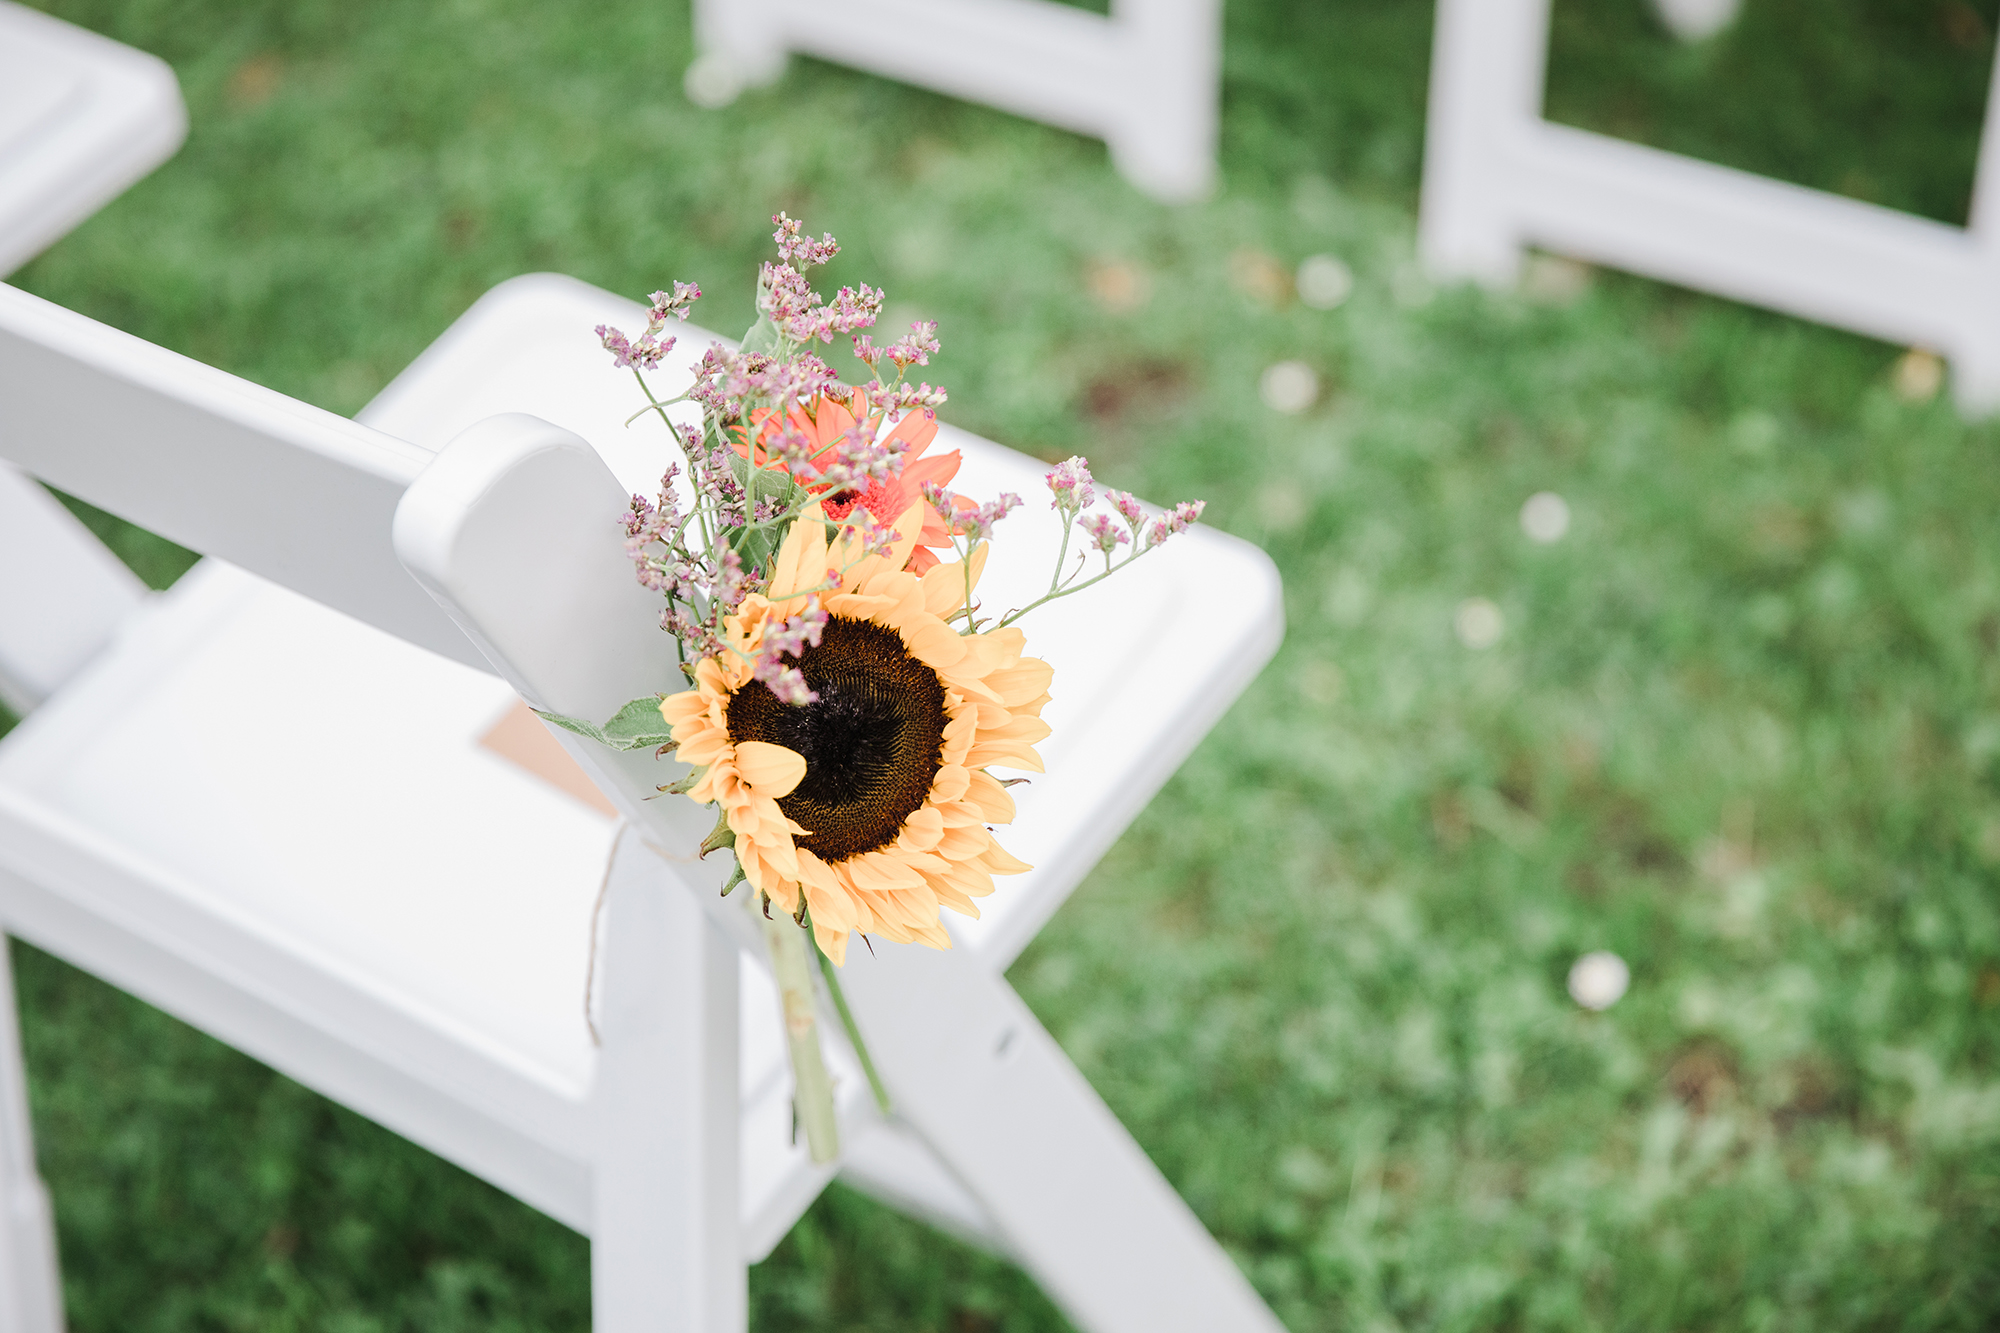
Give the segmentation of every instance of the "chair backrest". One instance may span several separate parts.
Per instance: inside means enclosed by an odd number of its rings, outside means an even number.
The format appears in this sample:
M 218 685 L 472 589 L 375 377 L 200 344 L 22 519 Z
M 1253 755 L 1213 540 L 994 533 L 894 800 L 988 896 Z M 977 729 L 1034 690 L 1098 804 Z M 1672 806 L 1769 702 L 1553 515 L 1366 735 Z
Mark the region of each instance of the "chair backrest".
M 457 435 L 408 489 L 395 515 L 394 546 L 408 568 L 531 706 L 601 722 L 631 699 L 685 688 L 670 637 L 659 630 L 660 600 L 634 579 L 618 527 L 610 521 L 628 497 L 598 453 L 582 438 L 530 415 L 508 414 L 484 419 Z M 681 858 L 708 833 L 714 815 L 682 799 L 660 797 L 657 788 L 686 772 L 684 764 L 657 761 L 650 750 L 619 752 L 564 734 L 562 741 L 603 791 L 655 846 Z M 721 879 L 727 857 L 718 857 L 707 866 L 682 865 L 679 872 L 693 884 Z M 746 919 L 734 909 L 716 915 L 733 932 L 740 932 Z
M 433 651 L 489 671 L 493 669 L 395 559 L 390 536 L 393 514 L 405 488 L 431 459 L 424 449 L 191 360 L 7 286 L 0 287 L 0 457 L 48 483 L 204 554 L 214 555 Z
M 1511 284 L 1531 244 L 1885 339 L 1934 349 L 1951 357 L 1955 396 L 1968 414 L 2000 411 L 2000 329 L 1991 295 L 2000 284 L 2000 96 L 1989 95 L 1968 226 L 1964 228 L 1547 121 L 1541 112 L 1552 0 L 1440 0 L 1435 28 L 1418 243 L 1426 264 L 1436 276 Z M 2000 64 L 1995 64 L 1992 91 L 2000 93 Z
M 1113 0 L 1105 16 L 1056 0 L 697 0 L 693 17 L 704 61 L 722 61 L 725 68 L 689 70 L 690 93 L 704 102 L 727 101 L 739 79 L 763 83 L 779 75 L 787 52 L 796 50 L 1106 139 L 1118 170 L 1139 188 L 1169 203 L 1200 199 L 1213 188 L 1219 115 L 1222 28 L 1220 0 Z

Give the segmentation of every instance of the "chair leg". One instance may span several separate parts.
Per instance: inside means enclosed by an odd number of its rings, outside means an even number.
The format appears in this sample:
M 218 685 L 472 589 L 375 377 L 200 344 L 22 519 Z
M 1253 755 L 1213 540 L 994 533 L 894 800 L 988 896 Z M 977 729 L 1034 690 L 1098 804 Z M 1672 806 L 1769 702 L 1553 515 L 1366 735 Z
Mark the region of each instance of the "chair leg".
M 743 1333 L 747 1325 L 747 1288 L 739 1201 L 738 950 L 683 886 L 667 874 L 629 828 L 622 835 L 604 909 L 600 1029 L 603 1043 L 594 1098 L 599 1118 L 592 1249 L 593 1333 Z
M 693 9 L 695 44 L 701 55 L 726 57 L 747 85 L 765 85 L 782 76 L 787 62 L 781 16 L 776 7 L 761 0 L 696 0 Z
M 1510 153 L 1526 126 L 1541 113 L 1549 18 L 1549 0 L 1441 0 L 1436 13 L 1419 225 L 1419 250 L 1432 276 L 1447 279 L 1470 278 L 1490 285 L 1507 286 L 1518 280 L 1524 245 L 1509 200 L 1516 172 Z
M 12 972 L 6 937 L 0 934 L 0 1333 L 61 1333 L 64 1326 L 62 1295 L 50 1199 L 36 1168 Z
M 1219 0 L 1114 0 L 1111 10 L 1120 45 L 1127 53 L 1127 69 L 1121 75 L 1116 120 L 1105 133 L 1114 164 L 1129 181 L 1154 197 L 1175 204 L 1205 198 L 1215 186 L 1220 90 L 1221 9 Z
M 1096 1333 L 1282 1333 L 1282 1325 L 1013 991 L 971 958 L 912 946 L 878 945 L 876 957 L 851 951 L 841 980 L 901 1118 L 918 1131 L 987 1211 L 1011 1250 L 1078 1327 Z

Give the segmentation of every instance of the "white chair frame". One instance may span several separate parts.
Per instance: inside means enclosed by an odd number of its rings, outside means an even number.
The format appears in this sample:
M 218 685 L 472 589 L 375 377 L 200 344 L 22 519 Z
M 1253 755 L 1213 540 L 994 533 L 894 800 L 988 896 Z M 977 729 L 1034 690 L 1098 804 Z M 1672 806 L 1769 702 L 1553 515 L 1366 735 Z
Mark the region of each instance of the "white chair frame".
M 805 53 L 1002 109 L 1107 141 L 1117 169 L 1141 190 L 1168 202 L 1204 198 L 1214 186 L 1220 88 L 1221 0 L 1112 0 L 1109 18 L 1048 0 L 695 0 L 695 37 L 704 58 L 724 58 L 747 82 L 766 83 L 780 76 L 790 51 Z
M 1895 342 L 1929 348 L 1949 358 L 1956 401 L 1968 415 L 2000 410 L 2000 97 L 1989 95 L 1968 227 L 1957 227 L 1546 121 L 1542 105 L 1551 0 L 1440 0 L 1436 20 L 1420 222 L 1421 255 L 1433 275 L 1507 285 L 1517 280 L 1524 247 L 1531 244 Z
M 647 849 L 687 847 L 701 820 L 686 802 L 645 801 L 662 777 L 650 758 L 572 747 L 629 821 L 607 897 L 601 1056 L 584 1101 L 575 1103 L 262 937 L 248 924 L 203 911 L 160 870 L 52 807 L 38 782 L 97 689 L 117 698 L 125 684 L 107 678 L 61 691 L 0 748 L 0 923 L 462 1164 L 592 1236 L 594 1325 L 602 1333 L 742 1329 L 745 1264 L 761 1243 L 740 1229 L 738 961 L 757 938 L 739 908 L 713 895 L 721 867 L 673 867 Z M 300 404 L 0 287 L 0 457 L 196 548 L 214 551 L 373 625 L 502 674 L 533 701 L 592 716 L 651 688 L 663 643 L 605 517 L 628 490 L 580 438 L 529 416 L 489 416 L 440 453 Z M 1249 1286 L 1000 977 L 1000 970 L 1276 644 L 1276 576 L 1226 537 L 1200 533 L 1173 576 L 1213 609 L 1153 646 L 1170 688 L 1137 690 L 1141 723 L 1108 709 L 1113 729 L 1143 732 L 1131 750 L 1041 799 L 1076 816 L 1035 908 L 944 955 L 892 945 L 846 978 L 899 1111 L 883 1125 L 850 1076 L 841 1105 L 856 1182 L 1018 1258 L 1078 1325 L 1095 1333 L 1279 1328 Z M 638 309 L 563 279 L 505 283 L 460 323 L 486 336 L 445 337 L 379 399 L 370 416 L 426 436 L 469 405 L 472 366 L 494 379 L 496 351 L 549 360 L 481 311 L 563 300 L 629 320 Z M 54 1264 L 15 1061 L 0 1073 L 0 1197 L 9 1201 L 0 1261 L 27 1275 L 21 1311 L 0 1310 L 0 1333 L 50 1333 Z M 144 670 L 146 638 L 199 635 L 200 618 L 175 612 L 178 587 L 85 676 Z M 772 1217 L 781 1231 L 831 1175 L 800 1168 Z M 312 494 L 316 503 L 267 518 L 276 494 Z M 1189 636 L 1216 632 L 1236 647 L 1220 655 Z M 1175 680 L 1178 659 L 1211 663 Z

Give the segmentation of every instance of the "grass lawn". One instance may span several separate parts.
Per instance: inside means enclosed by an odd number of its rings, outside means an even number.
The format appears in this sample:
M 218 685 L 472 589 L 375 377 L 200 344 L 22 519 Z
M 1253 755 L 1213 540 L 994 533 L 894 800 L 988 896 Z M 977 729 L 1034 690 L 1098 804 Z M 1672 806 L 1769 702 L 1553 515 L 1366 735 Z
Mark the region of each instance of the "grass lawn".
M 678 277 L 702 283 L 704 323 L 748 325 L 753 267 L 780 206 L 847 243 L 830 277 L 887 284 L 895 316 L 940 318 L 954 421 L 1049 458 L 1086 451 L 1109 481 L 1160 498 L 1205 494 L 1212 523 L 1264 544 L 1285 572 L 1290 630 L 1284 651 L 1014 968 L 1014 982 L 1292 1329 L 1989 1329 L 2000 1316 L 2000 435 L 1895 389 L 1897 349 L 1614 274 L 1543 262 L 1522 295 L 1431 289 L 1411 263 L 1430 15 L 1424 0 L 1231 0 L 1221 193 L 1205 205 L 1166 210 L 1125 187 L 1097 144 L 811 61 L 720 113 L 683 102 L 689 19 L 682 4 L 543 6 L 519 0 L 61 0 L 47 8 L 172 61 L 195 125 L 180 156 L 13 279 L 24 288 L 303 399 L 351 413 L 490 284 L 543 268 L 637 295 Z M 182 1330 L 584 1330 L 587 1246 L 564 1228 L 131 999 L 17 945 L 40 1150 L 58 1208 L 72 1328 L 82 1333 Z M 1996 17 L 1994 0 L 1750 0 L 1738 31 L 1697 50 L 1668 43 L 1636 0 L 1557 0 L 1551 115 L 1940 217 L 1962 221 Z M 835 1188 L 751 1277 L 755 1329 L 1026 1333 L 1065 1325 L 1019 1273 Z M 1564 994 L 1572 961 L 1604 947 L 1631 963 L 1631 994 L 1599 1015 Z M 1341 256 L 1357 287 L 1337 311 L 1299 304 L 1287 275 L 1312 253 Z M 1280 416 L 1259 401 L 1259 374 L 1280 359 L 1309 364 L 1323 387 L 1308 411 Z M 192 557 L 100 517 L 122 555 L 163 584 Z M 1517 515 L 1543 489 L 1568 500 L 1568 535 L 1532 543 Z M 1453 622 L 1470 597 L 1498 608 L 1498 642 L 1467 648 Z

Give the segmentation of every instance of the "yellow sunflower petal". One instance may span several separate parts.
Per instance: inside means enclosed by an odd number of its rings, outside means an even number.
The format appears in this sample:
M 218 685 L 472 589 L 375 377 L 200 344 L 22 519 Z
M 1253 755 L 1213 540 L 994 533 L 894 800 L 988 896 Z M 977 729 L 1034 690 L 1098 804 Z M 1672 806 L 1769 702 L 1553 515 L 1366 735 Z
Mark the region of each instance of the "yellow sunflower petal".
M 932 804 L 928 804 L 911 813 L 905 820 L 898 841 L 898 847 L 906 847 L 913 852 L 927 852 L 936 846 L 945 829 L 942 816 Z
M 772 604 L 784 603 L 780 611 L 785 618 L 795 614 L 799 608 L 788 604 L 800 595 L 800 590 L 815 587 L 825 581 L 828 549 L 825 537 L 824 515 L 819 501 L 814 501 L 803 509 L 794 522 L 772 563 L 767 595 Z
M 977 919 L 982 915 L 973 899 L 942 879 L 930 880 L 930 889 L 937 899 L 940 906 L 949 908 L 963 915 Z
M 901 859 L 876 851 L 850 857 L 841 864 L 849 869 L 857 886 L 869 891 L 882 892 L 921 885 L 921 877 L 914 868 L 904 863 Z
M 924 512 L 929 502 L 919 497 L 909 505 L 892 525 L 899 537 L 885 556 L 890 567 L 899 570 L 903 569 L 908 563 L 922 530 Z
M 1004 724 L 989 728 L 982 719 L 978 734 L 979 742 L 998 741 L 1030 745 L 1047 738 L 1053 732 L 1049 725 L 1037 717 L 1010 717 Z
M 815 916 L 812 922 L 816 943 L 824 954 L 837 966 L 843 966 L 849 932 L 834 930 L 824 924 Z
M 705 693 L 717 697 L 726 696 L 734 686 L 728 678 L 718 658 L 703 658 L 696 666 L 696 679 L 698 687 Z
M 800 878 L 816 921 L 822 921 L 831 928 L 844 932 L 868 925 L 868 916 L 834 870 L 809 850 L 801 849 L 798 853 Z
M 689 690 L 662 698 L 659 708 L 663 721 L 671 726 L 699 718 L 707 712 L 710 701 L 698 690 Z
M 731 750 L 726 734 L 710 726 L 701 730 L 681 742 L 675 756 L 693 766 L 713 764 L 720 760 Z
M 869 596 L 857 593 L 842 592 L 828 595 L 822 604 L 829 614 L 857 620 L 874 620 L 889 615 L 895 609 L 896 603 L 892 598 Z
M 1004 850 L 997 841 L 989 839 L 989 845 L 979 860 L 993 874 L 1018 874 L 1025 873 L 1034 868 Z
M 1015 803 L 1004 787 L 996 779 L 982 772 L 974 772 L 968 790 L 968 800 L 980 810 L 986 823 L 1010 823 L 1015 817 Z
M 926 664 L 941 672 L 953 666 L 966 657 L 968 651 L 966 638 L 956 633 L 934 616 L 925 615 L 915 622 L 901 627 L 901 634 L 911 653 Z
M 1014 768 L 1032 772 L 1045 772 L 1044 766 L 1038 754 L 1029 746 L 1013 742 L 981 743 L 973 746 L 964 761 L 969 768 L 982 768 L 990 765 Z
M 991 895 L 994 888 L 990 871 L 976 863 L 956 863 L 946 874 L 947 880 L 955 887 L 975 898 Z
M 1053 676 L 1053 667 L 1042 659 L 1022 657 L 1015 666 L 993 671 L 985 677 L 984 683 L 1001 696 L 1002 701 L 1010 707 L 1026 703 L 1047 691 Z
M 773 911 L 793 915 L 797 914 L 800 889 L 799 884 L 782 878 L 766 875 L 766 887 L 761 891 L 770 898 Z
M 953 862 L 967 860 L 980 856 L 987 850 L 992 841 L 991 835 L 982 823 L 944 829 L 936 847 L 940 855 Z
M 961 608 L 967 599 L 969 582 L 971 589 L 976 589 L 987 559 L 988 543 L 981 543 L 972 551 L 969 578 L 965 561 L 936 565 L 922 576 L 921 581 L 927 611 L 942 617 Z
M 781 797 L 791 793 L 806 774 L 807 765 L 803 756 L 786 747 L 761 741 L 742 741 L 735 746 L 736 766 L 744 781 L 756 795 L 771 798 Z
M 937 807 L 947 827 L 963 827 L 986 822 L 985 814 L 979 807 L 969 800 L 960 800 L 941 804 Z
M 939 770 L 932 783 L 929 800 L 933 806 L 951 803 L 962 799 L 970 782 L 970 771 L 958 764 L 945 764 Z
M 948 669 L 939 672 L 941 679 L 950 687 L 970 701 L 998 703 L 1002 701 L 1000 696 L 984 684 L 983 678 L 987 673 L 987 667 L 969 649 L 965 657 Z

